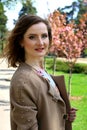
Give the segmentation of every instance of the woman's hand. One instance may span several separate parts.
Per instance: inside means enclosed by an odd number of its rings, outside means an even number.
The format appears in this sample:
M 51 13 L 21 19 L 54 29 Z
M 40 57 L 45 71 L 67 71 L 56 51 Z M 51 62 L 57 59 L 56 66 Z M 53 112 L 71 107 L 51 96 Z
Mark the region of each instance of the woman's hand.
M 72 122 L 74 121 L 76 117 L 76 113 L 77 109 L 75 108 L 71 108 L 68 114 L 68 119 L 71 123 Z

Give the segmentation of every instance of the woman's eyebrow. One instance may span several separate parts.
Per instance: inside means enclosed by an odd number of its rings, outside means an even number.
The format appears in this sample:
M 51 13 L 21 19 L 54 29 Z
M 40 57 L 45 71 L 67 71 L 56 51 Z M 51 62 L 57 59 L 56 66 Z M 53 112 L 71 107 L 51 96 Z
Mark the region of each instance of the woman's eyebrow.
M 38 35 L 34 33 L 29 33 L 31 34 L 26 34 L 29 35 Z
M 33 33 L 28 33 L 30 34 L 26 34 L 26 36 L 36 35 L 37 36 L 39 34 Z M 40 35 L 46 34 L 47 35 L 49 33 L 45 32 Z
M 27 36 L 27 37 L 32 35 L 36 35 L 38 34 L 31 33 L 29 34 L 24 35 Z

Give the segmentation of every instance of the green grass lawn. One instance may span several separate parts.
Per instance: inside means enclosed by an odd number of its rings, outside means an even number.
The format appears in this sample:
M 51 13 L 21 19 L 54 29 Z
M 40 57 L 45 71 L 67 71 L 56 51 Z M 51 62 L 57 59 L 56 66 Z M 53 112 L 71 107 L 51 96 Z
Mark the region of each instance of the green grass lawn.
M 71 99 L 70 99 L 71 101 L 71 105 L 79 110 L 77 112 L 77 117 L 76 119 L 73 123 L 73 130 L 87 130 L 87 74 L 74 74 L 72 75 L 71 90 Z M 55 72 L 55 75 L 63 75 L 65 76 L 66 88 L 68 85 L 68 76 L 70 76 L 66 73 L 60 72 Z M 46 70 L 51 74 L 52 74 L 52 70 Z

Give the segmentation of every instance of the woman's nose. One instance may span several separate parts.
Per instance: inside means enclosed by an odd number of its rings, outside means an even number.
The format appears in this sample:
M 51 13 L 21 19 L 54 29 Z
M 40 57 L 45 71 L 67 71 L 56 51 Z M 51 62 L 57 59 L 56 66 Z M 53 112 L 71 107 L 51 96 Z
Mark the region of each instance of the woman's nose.
M 37 40 L 38 44 L 43 45 L 44 43 L 43 39 L 41 38 L 42 37 L 38 38 L 38 42 Z

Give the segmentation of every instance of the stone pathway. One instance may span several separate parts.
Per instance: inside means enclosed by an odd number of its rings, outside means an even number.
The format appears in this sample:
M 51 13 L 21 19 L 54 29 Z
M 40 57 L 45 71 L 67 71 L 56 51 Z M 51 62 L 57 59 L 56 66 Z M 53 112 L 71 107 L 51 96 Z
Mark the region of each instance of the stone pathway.
M 9 92 L 10 80 L 15 70 L 13 68 L 9 68 L 9 70 L 6 63 L 6 61 L 4 61 L 0 60 L 0 130 L 10 130 L 10 112 L 9 97 Z

